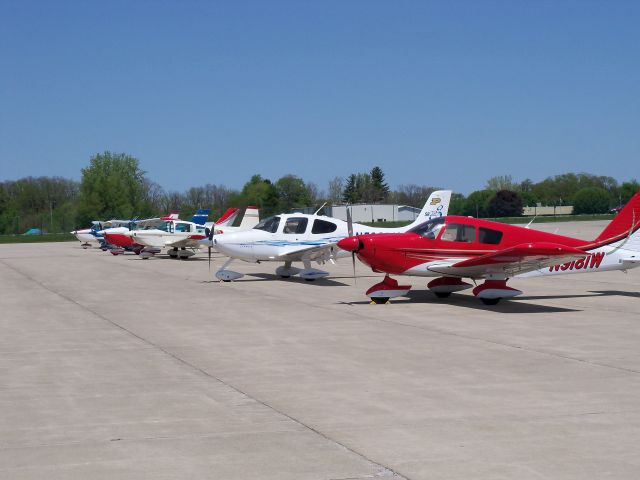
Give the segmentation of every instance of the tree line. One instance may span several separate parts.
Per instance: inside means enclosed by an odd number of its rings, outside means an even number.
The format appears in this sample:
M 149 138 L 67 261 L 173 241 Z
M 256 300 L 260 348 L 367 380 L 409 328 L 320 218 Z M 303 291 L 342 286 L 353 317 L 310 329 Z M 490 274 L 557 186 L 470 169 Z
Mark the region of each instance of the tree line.
M 212 184 L 189 188 L 186 192 L 167 191 L 147 178 L 137 159 L 124 153 L 106 152 L 92 156 L 88 166 L 83 168 L 80 182 L 59 177 L 32 177 L 0 182 L 0 234 L 22 233 L 29 228 L 36 227 L 49 232 L 63 232 L 88 226 L 94 219 L 149 217 L 171 212 L 178 212 L 186 219 L 198 208 L 211 208 L 214 219 L 230 207 L 258 206 L 263 216 L 303 207 L 318 207 L 323 204 L 388 203 L 421 207 L 431 193 L 440 187 L 404 183 L 393 190 L 387 184 L 383 170 L 377 165 L 368 172 L 351 173 L 347 178 L 337 177 L 330 180 L 325 191 L 295 175 L 286 175 L 274 181 L 254 174 L 240 190 Z M 491 177 L 484 187 L 466 196 L 454 192 L 449 213 L 482 217 L 518 216 L 522 214 L 522 206 L 544 205 L 549 206 L 574 205 L 574 213 L 602 213 L 627 201 L 640 187 L 635 179 L 619 184 L 614 178 L 583 173 L 568 173 L 547 178 L 537 183 L 527 179 L 516 183 L 510 175 Z

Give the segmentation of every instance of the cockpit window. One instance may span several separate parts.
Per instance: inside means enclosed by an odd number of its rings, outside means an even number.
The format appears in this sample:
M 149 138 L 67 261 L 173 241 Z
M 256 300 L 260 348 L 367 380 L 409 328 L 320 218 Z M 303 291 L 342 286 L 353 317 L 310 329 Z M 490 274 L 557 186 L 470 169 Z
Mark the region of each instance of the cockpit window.
M 479 239 L 480 243 L 489 244 L 499 244 L 503 236 L 503 232 L 487 228 L 481 227 L 479 230 Z
M 434 219 L 429 220 L 409 230 L 411 232 L 416 233 L 426 238 L 431 239 L 435 239 L 437 236 L 445 221 L 445 217 L 439 217 Z
M 313 225 L 312 230 L 312 234 L 323 234 L 330 233 L 334 232 L 337 228 L 336 224 L 325 220 L 315 219 Z
M 177 223 L 176 222 L 175 227 L 176 232 L 189 232 L 190 230 L 190 225 L 186 223 Z
M 273 216 L 264 219 L 257 224 L 254 228 L 255 229 L 263 230 L 274 234 L 277 230 L 280 222 L 280 216 Z
M 451 223 L 447 224 L 445 230 L 442 235 L 441 240 L 445 241 L 468 242 L 475 242 L 476 238 L 476 230 L 474 226 L 462 224 Z
M 306 230 L 308 219 L 305 217 L 289 217 L 286 221 L 283 231 L 284 234 L 304 234 Z
M 166 221 L 162 223 L 156 228 L 159 230 L 167 232 L 172 233 L 173 229 L 172 228 L 172 222 L 168 221 Z

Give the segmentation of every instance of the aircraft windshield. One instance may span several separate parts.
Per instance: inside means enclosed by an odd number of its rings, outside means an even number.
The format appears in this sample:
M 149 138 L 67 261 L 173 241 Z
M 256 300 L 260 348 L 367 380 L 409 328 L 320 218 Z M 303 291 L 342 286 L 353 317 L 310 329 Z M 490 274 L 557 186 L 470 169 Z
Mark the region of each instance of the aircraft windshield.
M 277 230 L 280 222 L 280 216 L 273 216 L 264 219 L 257 224 L 254 228 L 255 229 L 263 230 L 274 234 Z
M 427 221 L 409 230 L 411 232 L 416 233 L 426 238 L 432 239 L 436 238 L 440 230 L 443 226 L 445 221 L 445 217 L 439 217 Z

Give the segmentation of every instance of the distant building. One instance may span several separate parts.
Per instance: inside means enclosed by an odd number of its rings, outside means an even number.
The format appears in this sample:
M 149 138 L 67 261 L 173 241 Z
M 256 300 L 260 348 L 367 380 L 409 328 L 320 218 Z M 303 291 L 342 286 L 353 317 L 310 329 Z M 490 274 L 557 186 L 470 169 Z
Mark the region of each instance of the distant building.
M 406 222 L 412 222 L 420 215 L 421 208 L 404 205 L 378 204 L 356 204 L 354 205 L 339 205 L 325 206 L 320 213 L 328 216 L 346 221 L 347 219 L 347 208 L 351 209 L 352 218 L 354 222 L 362 223 L 379 222 L 395 222 L 399 221 Z M 306 213 L 314 213 L 316 209 L 310 207 L 306 208 L 293 209 L 295 212 Z
M 571 215 L 573 212 L 573 206 L 563 206 L 541 206 L 523 207 L 523 216 L 530 216 L 561 215 Z

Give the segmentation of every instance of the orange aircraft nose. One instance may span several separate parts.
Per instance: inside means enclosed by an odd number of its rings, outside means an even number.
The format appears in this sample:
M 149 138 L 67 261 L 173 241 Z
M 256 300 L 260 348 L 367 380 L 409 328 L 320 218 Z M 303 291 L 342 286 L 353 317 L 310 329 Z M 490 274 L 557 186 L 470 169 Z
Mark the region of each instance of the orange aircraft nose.
M 355 251 L 359 249 L 360 245 L 360 241 L 357 237 L 353 236 L 352 237 L 348 237 L 341 240 L 337 243 L 338 247 L 346 251 Z

